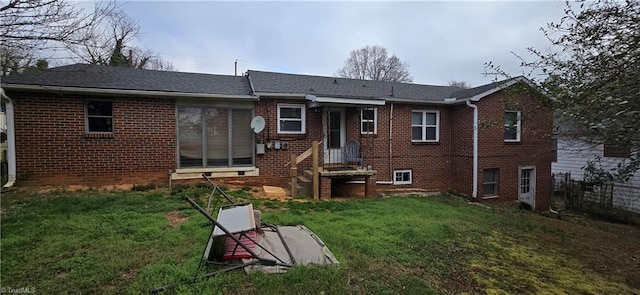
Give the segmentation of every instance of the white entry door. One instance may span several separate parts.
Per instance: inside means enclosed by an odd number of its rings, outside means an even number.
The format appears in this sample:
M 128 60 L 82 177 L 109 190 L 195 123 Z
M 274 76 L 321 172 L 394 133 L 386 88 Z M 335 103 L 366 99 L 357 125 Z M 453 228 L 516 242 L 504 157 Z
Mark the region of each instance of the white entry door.
M 533 208 L 535 208 L 535 188 L 536 178 L 535 167 L 520 167 L 519 178 L 519 201 L 529 204 Z
M 344 147 L 346 140 L 346 125 L 345 112 L 344 108 L 329 108 L 324 118 L 324 145 L 325 149 L 324 154 L 324 163 L 342 163 L 342 148 Z

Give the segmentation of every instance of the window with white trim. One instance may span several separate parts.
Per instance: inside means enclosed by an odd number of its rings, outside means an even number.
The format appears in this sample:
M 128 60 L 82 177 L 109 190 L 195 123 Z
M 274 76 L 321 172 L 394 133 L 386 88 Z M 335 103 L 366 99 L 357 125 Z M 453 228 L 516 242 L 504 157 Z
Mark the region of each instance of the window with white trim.
M 85 102 L 86 128 L 87 133 L 113 133 L 113 106 L 112 101 L 106 100 L 89 100 Z
M 394 185 L 411 184 L 412 184 L 412 170 L 408 169 L 409 170 L 394 170 L 394 182 L 393 180 Z
M 521 135 L 521 115 L 520 111 L 512 111 L 506 110 L 504 118 L 504 134 L 505 142 L 519 142 Z
M 278 125 L 277 129 L 278 133 L 285 134 L 305 134 L 305 105 L 299 104 L 278 104 L 277 109 Z
M 498 169 L 484 169 L 483 172 L 483 195 L 488 196 L 494 196 L 498 195 L 498 173 L 499 173 Z
M 412 142 L 439 142 L 439 111 L 419 110 L 420 111 L 414 110 L 412 113 Z
M 361 109 L 361 134 L 376 134 L 377 132 L 377 108 L 364 108 L 366 109 Z

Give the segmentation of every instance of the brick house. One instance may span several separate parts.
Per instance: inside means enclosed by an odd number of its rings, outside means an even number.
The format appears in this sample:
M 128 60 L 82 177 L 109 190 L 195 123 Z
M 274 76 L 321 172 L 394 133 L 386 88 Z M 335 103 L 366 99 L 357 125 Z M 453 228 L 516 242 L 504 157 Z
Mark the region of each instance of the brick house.
M 285 185 L 290 179 L 291 155 L 305 154 L 315 142 L 319 142 L 319 186 L 321 198 L 350 194 L 364 183 L 366 193 L 371 196 L 378 190 L 410 188 L 432 191 L 454 191 L 477 199 L 520 200 L 531 204 L 538 210 L 548 210 L 551 191 L 552 115 L 543 98 L 529 86 L 525 78 L 516 78 L 469 89 L 445 86 L 437 86 L 251 71 L 244 76 L 232 76 L 156 71 L 83 65 L 79 64 L 6 77 L 1 84 L 7 105 L 13 168 L 9 174 L 22 185 L 61 184 L 166 183 L 199 178 L 203 172 L 215 177 L 241 177 L 248 181 Z M 313 167 L 310 157 L 298 163 L 301 179 Z M 261 130 L 252 129 L 256 116 L 265 121 Z

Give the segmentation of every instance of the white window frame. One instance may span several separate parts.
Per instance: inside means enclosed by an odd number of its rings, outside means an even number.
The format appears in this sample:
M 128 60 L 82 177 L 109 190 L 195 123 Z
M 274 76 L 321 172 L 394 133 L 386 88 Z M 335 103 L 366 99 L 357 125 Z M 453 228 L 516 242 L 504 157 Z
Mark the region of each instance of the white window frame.
M 360 124 L 361 134 L 377 134 L 377 108 L 373 107 L 375 108 L 365 108 L 360 110 Z M 364 117 L 363 112 L 366 110 L 373 110 L 373 120 L 365 120 Z M 365 123 L 373 123 L 373 131 L 365 131 L 363 127 Z
M 104 99 L 88 99 L 84 101 L 85 121 L 85 133 L 90 134 L 113 134 L 115 129 L 114 122 L 114 104 L 112 100 Z M 111 116 L 103 115 L 90 115 L 88 107 L 90 102 L 111 102 Z M 89 122 L 89 118 L 111 118 L 111 131 L 94 131 L 90 130 Z
M 439 130 L 440 114 L 439 110 L 412 110 L 411 117 L 411 142 L 439 142 Z M 426 125 L 426 113 L 436 113 L 436 121 L 435 125 Z M 422 138 L 419 140 L 413 139 L 413 127 L 421 127 L 422 131 Z M 422 123 L 419 125 L 414 125 L 412 118 L 414 113 L 422 113 Z M 434 127 L 436 128 L 435 139 L 431 140 L 427 139 L 427 131 L 426 133 L 427 128 L 432 128 Z
M 412 170 L 410 169 L 404 169 L 402 170 L 394 170 L 393 177 L 393 184 L 396 185 L 401 185 L 412 184 Z M 407 181 L 398 181 L 397 178 L 398 174 L 401 174 L 400 173 L 405 174 L 403 173 L 408 173 L 409 177 L 409 180 Z
M 512 110 L 505 110 L 505 116 L 504 129 L 507 130 L 505 129 L 511 125 L 507 125 L 506 118 L 506 114 L 509 113 L 516 113 L 516 138 L 514 139 L 509 139 L 505 137 L 504 141 L 507 142 L 520 142 L 521 140 L 521 113 L 520 111 Z
M 277 104 L 277 132 L 280 134 L 305 134 L 306 118 L 306 108 L 304 104 Z M 291 118 L 281 118 L 281 108 L 297 108 L 301 110 L 301 119 Z M 301 130 L 297 131 L 281 130 L 281 121 L 297 121 L 301 122 Z

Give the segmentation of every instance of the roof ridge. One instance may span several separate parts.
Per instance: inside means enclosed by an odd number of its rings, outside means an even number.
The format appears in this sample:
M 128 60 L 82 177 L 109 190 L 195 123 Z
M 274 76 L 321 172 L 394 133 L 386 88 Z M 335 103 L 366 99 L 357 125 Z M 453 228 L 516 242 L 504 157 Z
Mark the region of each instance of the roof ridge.
M 201 75 L 206 76 L 229 77 L 235 77 L 244 78 L 243 74 L 238 76 L 229 74 L 218 74 L 197 72 L 193 72 L 173 70 L 167 70 L 145 69 L 137 68 L 133 67 L 115 66 L 94 64 L 82 63 L 77 63 L 73 64 L 65 65 L 46 69 L 46 71 L 59 69 L 61 70 L 69 68 L 77 67 L 94 68 L 106 69 L 110 70 L 131 71 L 160 73 L 175 74 Z
M 312 78 L 340 79 L 349 80 L 354 82 L 361 81 L 377 83 L 396 84 L 408 85 L 425 86 L 433 87 L 452 88 L 460 88 L 456 86 L 441 85 L 425 84 L 401 82 L 397 82 L 377 80 L 359 79 L 353 78 L 349 78 L 330 76 L 303 74 L 286 73 L 278 72 L 267 71 L 253 70 L 247 70 L 248 73 L 253 72 L 257 72 L 261 73 L 282 75 L 295 76 L 300 76 Z

